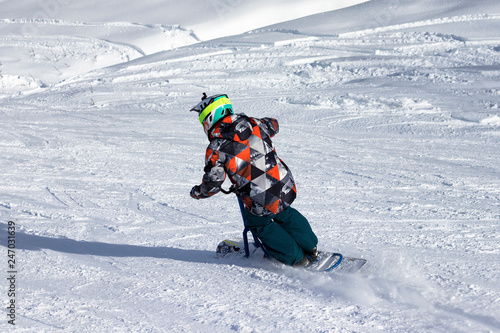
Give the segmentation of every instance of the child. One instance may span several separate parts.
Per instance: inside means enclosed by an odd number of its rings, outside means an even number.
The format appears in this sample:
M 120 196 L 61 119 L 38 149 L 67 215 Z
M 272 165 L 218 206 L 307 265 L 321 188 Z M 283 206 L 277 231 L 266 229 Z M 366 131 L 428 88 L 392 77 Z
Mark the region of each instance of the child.
M 191 197 L 198 199 L 207 198 L 219 192 L 227 174 L 232 182 L 236 193 L 246 205 L 244 212 L 247 221 L 247 225 L 265 246 L 269 255 L 287 265 L 304 266 L 315 260 L 317 255 L 316 246 L 318 241 L 306 218 L 290 206 L 296 197 L 296 188 L 291 172 L 283 161 L 278 157 L 271 139 L 279 130 L 277 119 L 270 118 L 252 118 L 242 114 L 235 114 L 231 103 L 226 94 L 207 97 L 204 92 L 201 102 L 190 110 L 197 112 L 201 123 L 210 142 L 206 151 L 206 162 L 202 184 L 191 188 Z

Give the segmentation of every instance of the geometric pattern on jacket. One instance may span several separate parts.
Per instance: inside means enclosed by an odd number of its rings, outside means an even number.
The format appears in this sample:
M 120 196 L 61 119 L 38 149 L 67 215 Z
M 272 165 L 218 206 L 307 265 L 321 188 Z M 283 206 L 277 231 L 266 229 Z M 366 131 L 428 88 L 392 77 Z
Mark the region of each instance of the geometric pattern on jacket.
M 271 139 L 280 130 L 277 120 L 273 118 L 251 118 L 243 114 L 233 114 L 224 118 L 210 131 L 209 136 L 210 143 L 206 152 L 206 165 L 202 183 L 198 194 L 200 198 L 206 198 L 219 192 L 227 174 L 236 188 L 237 194 L 241 197 L 247 208 L 252 214 L 260 216 L 267 216 L 276 214 L 289 207 L 296 197 L 296 187 L 292 174 L 284 162 L 278 157 Z

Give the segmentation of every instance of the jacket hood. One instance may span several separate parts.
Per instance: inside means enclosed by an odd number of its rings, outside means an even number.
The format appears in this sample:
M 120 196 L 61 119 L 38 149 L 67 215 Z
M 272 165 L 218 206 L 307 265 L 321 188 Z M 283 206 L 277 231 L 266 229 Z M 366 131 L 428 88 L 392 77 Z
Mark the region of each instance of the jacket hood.
M 217 138 L 220 138 L 233 141 L 247 141 L 252 134 L 253 127 L 249 117 L 244 114 L 234 114 L 225 117 L 210 130 L 208 136 L 209 140 L 211 141 Z

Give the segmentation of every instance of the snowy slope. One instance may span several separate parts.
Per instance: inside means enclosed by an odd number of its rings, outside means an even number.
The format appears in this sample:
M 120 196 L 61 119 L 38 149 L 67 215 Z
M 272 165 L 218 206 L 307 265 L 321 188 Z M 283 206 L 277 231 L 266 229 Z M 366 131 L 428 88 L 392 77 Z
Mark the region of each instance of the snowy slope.
M 150 54 L 195 43 L 200 40 L 210 39 L 240 33 L 266 25 L 352 5 L 366 1 L 362 0 L 332 2 L 325 0 L 302 1 L 296 0 L 210 1 L 188 0 L 179 5 L 176 1 L 152 0 L 138 2 L 117 0 L 105 1 L 82 1 L 66 2 L 59 0 L 44 1 L 36 0 L 21 1 L 3 1 L 0 16 L 0 25 L 3 41 L 0 45 L 0 52 L 3 56 L 0 65 L 4 78 L 0 86 L 0 96 L 44 86 L 96 69 L 132 60 Z
M 207 2 L 190 0 L 180 5 L 170 1 L 169 13 L 178 13 L 160 21 L 161 14 L 150 9 L 156 2 L 127 3 L 115 11 L 97 10 L 98 2 L 73 2 L 59 8 L 60 17 L 37 21 L 38 37 L 21 33 L 31 27 L 34 7 L 11 1 L 2 2 L 0 41 L 0 113 L 1 117 L 0 248 L 4 255 L 3 271 L 7 272 L 7 220 L 16 222 L 17 290 L 17 331 L 24 332 L 478 332 L 499 332 L 500 274 L 500 78 L 500 6 L 494 1 L 394 1 L 374 0 L 341 10 L 327 12 L 261 28 L 239 35 L 229 33 L 201 43 L 186 13 L 208 10 Z M 369 263 L 355 276 L 313 274 L 260 261 L 260 257 L 226 262 L 218 260 L 213 253 L 220 239 L 241 237 L 241 221 L 235 197 L 222 195 L 198 202 L 188 197 L 190 188 L 201 181 L 204 153 L 207 141 L 196 118 L 188 112 L 204 92 L 227 92 L 238 112 L 279 118 L 281 130 L 275 139 L 277 150 L 294 172 L 299 194 L 294 206 L 308 217 L 323 249 L 366 258 Z M 236 13 L 245 2 L 231 2 L 230 13 Z M 0 322 L 0 331 L 11 329 L 5 317 Z M 156 50 L 148 38 L 166 43 Z M 10 301 L 3 291 L 2 304 Z

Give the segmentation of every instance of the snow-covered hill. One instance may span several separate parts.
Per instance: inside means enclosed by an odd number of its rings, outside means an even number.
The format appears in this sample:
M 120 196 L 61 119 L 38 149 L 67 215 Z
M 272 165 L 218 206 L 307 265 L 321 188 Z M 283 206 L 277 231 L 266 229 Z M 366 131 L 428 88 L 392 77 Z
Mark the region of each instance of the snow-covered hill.
M 0 248 L 4 255 L 3 270 L 8 277 L 8 220 L 16 226 L 16 296 L 6 295 L 11 283 L 5 278 L 0 300 L 6 308 L 12 298 L 16 301 L 16 330 L 23 332 L 499 332 L 500 293 L 500 108 L 500 5 L 495 1 L 372 0 L 333 12 L 331 7 L 317 7 L 288 18 L 278 10 L 259 21 L 259 8 L 285 8 L 284 0 L 252 1 L 117 2 L 75 1 L 69 2 L 3 1 L 0 19 L 0 113 L 1 119 Z M 220 239 L 241 237 L 242 225 L 235 197 L 220 195 L 200 202 L 189 198 L 190 187 L 201 182 L 206 139 L 196 117 L 188 111 L 204 93 L 227 92 L 237 112 L 278 118 L 282 129 L 275 139 L 277 151 L 294 172 L 298 188 L 297 208 L 307 216 L 320 239 L 320 248 L 368 259 L 368 264 L 355 276 L 315 274 L 262 262 L 260 257 L 226 262 L 218 260 L 213 253 Z M 248 34 L 232 28 L 231 16 L 250 23 Z M 12 328 L 6 315 L 0 322 L 2 332 Z M 300 9 L 305 2 L 296 0 L 289 6 Z

